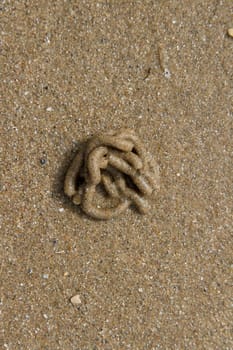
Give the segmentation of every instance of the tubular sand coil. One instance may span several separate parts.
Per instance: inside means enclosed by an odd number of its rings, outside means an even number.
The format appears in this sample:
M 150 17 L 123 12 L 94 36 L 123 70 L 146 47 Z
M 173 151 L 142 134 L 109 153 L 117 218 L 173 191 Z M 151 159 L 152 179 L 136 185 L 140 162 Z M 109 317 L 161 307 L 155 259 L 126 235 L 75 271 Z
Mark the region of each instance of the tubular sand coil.
M 84 148 L 79 150 L 72 162 L 68 170 L 65 178 L 64 189 L 65 194 L 71 198 L 74 204 L 81 205 L 84 212 L 94 218 L 106 220 L 117 216 L 126 210 L 129 206 L 133 204 L 141 214 L 146 214 L 150 209 L 149 198 L 154 191 L 159 189 L 159 169 L 157 164 L 146 151 L 142 143 L 133 130 L 127 129 L 121 129 L 117 131 L 110 131 L 105 134 L 99 134 L 94 136 L 88 140 Z M 106 195 L 114 200 L 114 206 L 106 207 L 101 207 L 94 202 L 97 196 L 97 186 L 101 186 L 106 200 Z

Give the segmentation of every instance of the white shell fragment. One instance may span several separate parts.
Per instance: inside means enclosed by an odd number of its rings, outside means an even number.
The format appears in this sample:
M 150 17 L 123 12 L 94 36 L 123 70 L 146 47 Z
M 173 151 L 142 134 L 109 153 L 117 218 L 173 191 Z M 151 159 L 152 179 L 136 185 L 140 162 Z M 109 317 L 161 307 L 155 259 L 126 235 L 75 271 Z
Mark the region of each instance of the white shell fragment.
M 233 37 L 233 28 L 229 28 L 228 31 L 228 35 L 231 37 Z
M 76 306 L 81 304 L 81 300 L 79 295 L 78 294 L 74 296 L 73 296 L 70 300 L 73 305 Z

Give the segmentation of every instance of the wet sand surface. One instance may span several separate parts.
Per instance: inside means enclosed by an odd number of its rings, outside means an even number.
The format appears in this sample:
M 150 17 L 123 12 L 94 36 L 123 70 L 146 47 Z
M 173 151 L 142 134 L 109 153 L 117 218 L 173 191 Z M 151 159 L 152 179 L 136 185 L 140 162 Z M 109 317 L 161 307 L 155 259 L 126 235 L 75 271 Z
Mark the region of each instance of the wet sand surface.
M 233 39 L 226 33 L 232 26 L 233 3 L 229 0 L 159 1 L 2 1 L 1 8 L 0 89 L 2 98 L 1 111 L 1 170 L 0 174 L 1 252 L 1 347 L 8 350 L 23 349 L 37 350 L 200 349 L 233 349 L 231 297 L 233 212 L 233 168 L 233 106 Z M 161 189 L 153 198 L 151 211 L 145 217 L 131 208 L 117 218 L 107 221 L 94 220 L 86 216 L 63 193 L 64 175 L 81 142 L 95 133 L 125 127 L 134 129 L 160 166 Z

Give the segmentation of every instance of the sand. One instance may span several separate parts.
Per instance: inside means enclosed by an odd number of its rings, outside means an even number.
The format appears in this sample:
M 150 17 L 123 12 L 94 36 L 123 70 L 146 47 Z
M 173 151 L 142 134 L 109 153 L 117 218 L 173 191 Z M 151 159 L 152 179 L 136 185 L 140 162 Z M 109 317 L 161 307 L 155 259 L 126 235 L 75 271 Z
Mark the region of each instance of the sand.
M 1 222 L 1 348 L 9 350 L 107 350 L 130 349 L 137 350 L 194 349 L 233 350 L 231 302 L 233 210 L 233 167 L 233 110 L 232 106 L 233 94 L 233 39 L 227 34 L 232 25 L 233 2 L 228 0 L 100 1 L 46 1 L 42 0 L 20 1 L 1 1 L 1 38 L 0 45 L 1 141 L 0 204 Z M 144 217 L 130 207 L 123 215 L 109 221 L 96 221 L 88 217 L 64 195 L 63 186 L 65 173 L 80 144 L 94 133 L 123 127 L 133 128 L 160 165 L 161 189 L 153 199 L 152 210 Z M 77 303 L 70 302 L 75 295 Z

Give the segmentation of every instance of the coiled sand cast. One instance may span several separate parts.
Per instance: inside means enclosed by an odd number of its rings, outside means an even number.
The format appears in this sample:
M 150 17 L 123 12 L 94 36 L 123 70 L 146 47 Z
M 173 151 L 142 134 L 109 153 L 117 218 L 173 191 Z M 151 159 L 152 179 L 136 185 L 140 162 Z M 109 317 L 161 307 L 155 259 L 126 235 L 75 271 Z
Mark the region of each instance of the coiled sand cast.
M 65 177 L 64 190 L 66 195 L 72 198 L 73 203 L 81 206 L 84 212 L 94 218 L 106 220 L 117 216 L 123 212 L 132 204 L 136 207 L 141 214 L 146 214 L 150 209 L 149 198 L 154 191 L 159 189 L 159 169 L 157 163 L 153 160 L 151 155 L 147 153 L 142 143 L 133 130 L 127 129 L 121 129 L 119 130 L 95 135 L 87 141 L 84 148 L 78 151 L 69 168 Z M 97 203 L 97 197 L 101 195 L 105 205 L 101 206 Z M 109 206 L 106 205 L 107 199 L 111 200 Z

